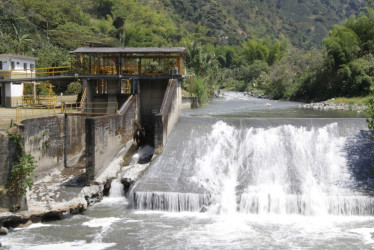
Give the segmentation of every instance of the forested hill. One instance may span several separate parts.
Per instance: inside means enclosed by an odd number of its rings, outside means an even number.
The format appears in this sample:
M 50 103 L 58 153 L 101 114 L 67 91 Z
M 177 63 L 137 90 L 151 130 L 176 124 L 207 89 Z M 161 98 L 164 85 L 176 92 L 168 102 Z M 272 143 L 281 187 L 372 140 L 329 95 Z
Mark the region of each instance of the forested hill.
M 373 0 L 165 0 L 0 0 L 0 53 L 14 53 L 39 57 L 36 67 L 69 65 L 68 51 L 94 42 L 110 46 L 142 47 L 147 46 L 187 46 L 186 64 L 190 71 L 196 74 L 193 88 L 201 101 L 206 101 L 213 89 L 222 88 L 244 91 L 261 91 L 276 98 L 306 100 L 317 100 L 340 96 L 370 95 L 374 89 L 374 50 L 374 4 Z
M 82 41 L 94 41 L 115 46 L 169 46 L 184 45 L 194 40 L 204 44 L 220 44 L 239 45 L 247 39 L 266 39 L 272 41 L 287 38 L 295 47 L 302 48 L 320 47 L 322 43 L 322 38 L 326 37 L 333 24 L 339 23 L 353 14 L 357 14 L 366 4 L 365 0 L 253 0 L 111 0 L 83 0 L 79 1 L 71 0 L 0 0 L 0 53 L 9 52 L 15 52 L 29 54 L 47 45 L 70 50 L 82 45 Z
M 351 15 L 356 14 L 366 5 L 366 0 L 265 0 L 195 0 L 159 0 L 165 7 L 170 9 L 182 19 L 186 28 L 192 33 L 196 27 L 196 24 L 200 24 L 204 27 L 208 28 L 207 32 L 200 37 L 201 41 L 227 36 L 230 44 L 237 44 L 249 38 L 258 38 L 262 39 L 267 38 L 272 40 L 288 38 L 293 45 L 300 48 L 320 47 L 322 44 L 322 39 L 327 36 L 328 32 L 334 24 L 340 23 Z

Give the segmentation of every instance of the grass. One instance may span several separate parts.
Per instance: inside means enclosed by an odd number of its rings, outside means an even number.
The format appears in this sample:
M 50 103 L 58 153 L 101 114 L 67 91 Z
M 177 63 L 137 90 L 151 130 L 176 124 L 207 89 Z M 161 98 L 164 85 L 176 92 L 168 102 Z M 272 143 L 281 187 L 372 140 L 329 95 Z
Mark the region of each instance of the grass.
M 374 98 L 372 95 L 368 95 L 370 96 L 361 97 L 357 97 L 347 98 L 343 97 L 335 98 L 335 100 L 328 100 L 330 103 L 341 104 L 341 103 L 350 105 L 354 105 L 356 104 L 362 106 L 366 106 L 370 100 Z

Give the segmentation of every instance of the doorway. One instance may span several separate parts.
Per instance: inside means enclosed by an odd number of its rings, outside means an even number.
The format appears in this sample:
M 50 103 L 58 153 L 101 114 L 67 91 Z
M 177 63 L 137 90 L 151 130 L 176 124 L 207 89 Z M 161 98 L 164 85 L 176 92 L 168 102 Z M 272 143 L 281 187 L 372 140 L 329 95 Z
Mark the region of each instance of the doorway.
M 3 106 L 3 93 L 2 90 L 3 92 L 2 85 L 3 84 L 0 84 L 0 107 Z

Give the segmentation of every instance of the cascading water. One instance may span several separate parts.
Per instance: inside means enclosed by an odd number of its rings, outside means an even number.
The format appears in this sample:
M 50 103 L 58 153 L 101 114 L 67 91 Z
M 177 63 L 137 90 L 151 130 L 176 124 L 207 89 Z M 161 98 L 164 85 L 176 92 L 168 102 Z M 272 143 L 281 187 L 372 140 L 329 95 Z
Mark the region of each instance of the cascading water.
M 111 187 L 109 191 L 109 198 L 117 198 L 124 197 L 125 195 L 124 191 L 124 187 L 122 183 L 121 183 L 119 178 L 115 179 L 111 182 Z
M 334 122 L 328 122 L 317 126 L 280 125 L 259 127 L 246 124 L 235 125 L 220 121 L 216 121 L 210 130 L 198 133 L 193 129 L 188 141 L 178 146 L 183 147 L 180 159 L 188 160 L 174 161 L 170 157 L 174 152 L 154 164 L 153 170 L 162 174 L 151 173 L 144 182 L 137 185 L 133 191 L 134 206 L 140 209 L 146 209 L 176 211 L 200 211 L 202 207 L 207 207 L 210 212 L 222 214 L 244 213 L 257 214 L 271 213 L 281 214 L 322 215 L 332 214 L 337 215 L 374 215 L 374 200 L 358 189 L 349 169 L 347 158 L 346 148 L 349 143 L 347 134 L 352 132 Z M 165 165 L 165 161 L 169 162 L 169 172 L 165 179 L 168 182 L 156 181 L 163 173 L 160 165 Z M 148 187 L 154 181 L 150 192 Z M 173 158 L 179 158 L 177 153 Z

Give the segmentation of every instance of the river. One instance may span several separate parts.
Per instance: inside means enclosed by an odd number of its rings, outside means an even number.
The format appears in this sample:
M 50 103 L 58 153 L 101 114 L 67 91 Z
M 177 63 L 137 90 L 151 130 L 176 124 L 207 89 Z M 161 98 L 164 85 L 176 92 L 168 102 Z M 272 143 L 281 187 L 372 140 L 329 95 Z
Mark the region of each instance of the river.
M 73 216 L 66 214 L 64 220 L 32 225 L 28 228 L 15 230 L 6 236 L 0 238 L 4 249 L 202 249 L 291 249 L 295 248 L 322 249 L 374 249 L 374 209 L 373 186 L 374 180 L 372 154 L 374 147 L 365 121 L 358 113 L 349 112 L 301 110 L 297 108 L 298 103 L 255 99 L 239 93 L 225 92 L 224 97 L 212 101 L 206 107 L 196 110 L 185 111 L 171 135 L 162 155 L 157 158 L 142 178 L 133 188 L 127 199 L 123 196 L 121 184 L 117 181 L 113 183 L 111 194 L 101 202 L 90 207 L 83 214 Z

